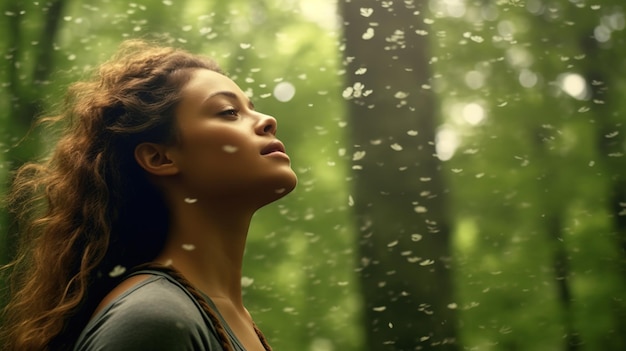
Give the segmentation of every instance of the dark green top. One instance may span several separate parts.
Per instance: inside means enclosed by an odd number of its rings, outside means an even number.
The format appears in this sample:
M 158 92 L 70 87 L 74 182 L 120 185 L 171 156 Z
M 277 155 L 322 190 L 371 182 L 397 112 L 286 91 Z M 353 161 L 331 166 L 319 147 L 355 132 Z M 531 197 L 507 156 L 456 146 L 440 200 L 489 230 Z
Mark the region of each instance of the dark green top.
M 193 350 L 214 351 L 223 350 L 218 340 L 216 328 L 190 292 L 166 273 L 150 270 L 137 272 L 134 274 L 148 274 L 152 276 L 123 293 L 97 314 L 87 325 L 80 335 L 74 347 L 74 351 L 164 351 Z M 218 315 L 236 351 L 246 351 L 243 347 L 210 299 L 206 297 L 208 303 Z

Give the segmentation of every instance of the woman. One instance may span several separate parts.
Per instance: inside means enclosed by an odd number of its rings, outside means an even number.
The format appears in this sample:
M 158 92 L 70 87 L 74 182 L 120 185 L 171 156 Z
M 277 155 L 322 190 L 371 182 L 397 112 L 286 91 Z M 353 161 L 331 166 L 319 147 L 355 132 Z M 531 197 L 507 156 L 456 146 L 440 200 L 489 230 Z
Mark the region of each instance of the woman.
M 48 161 L 24 165 L 16 175 L 9 203 L 20 219 L 21 241 L 18 258 L 12 265 L 12 296 L 5 313 L 3 344 L 6 350 L 258 350 L 271 349 L 243 305 L 241 290 L 242 259 L 248 230 L 254 211 L 294 190 L 297 181 L 282 143 L 276 137 L 276 119 L 256 111 L 241 89 L 221 72 L 213 61 L 172 48 L 156 47 L 137 41 L 128 41 L 114 58 L 101 66 L 92 80 L 73 84 L 59 119 L 64 131 Z

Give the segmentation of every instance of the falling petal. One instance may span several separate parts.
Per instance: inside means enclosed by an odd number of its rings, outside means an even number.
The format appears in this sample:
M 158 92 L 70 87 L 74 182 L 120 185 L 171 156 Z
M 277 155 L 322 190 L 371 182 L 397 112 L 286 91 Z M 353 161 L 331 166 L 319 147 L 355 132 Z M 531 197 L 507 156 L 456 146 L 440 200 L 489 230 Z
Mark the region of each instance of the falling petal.
M 361 16 L 366 17 L 370 17 L 373 12 L 373 9 L 371 8 L 360 8 L 360 12 Z
M 365 33 L 363 33 L 362 38 L 362 39 L 367 40 L 372 39 L 374 36 L 374 29 L 370 27 L 370 28 L 367 29 Z
M 188 204 L 193 204 L 197 202 L 197 198 L 190 198 L 188 197 L 184 199 L 184 202 Z
M 184 244 L 183 243 L 182 248 L 187 251 L 191 251 L 195 249 L 195 245 L 191 244 Z
M 126 269 L 126 268 L 120 265 L 117 265 L 109 272 L 109 276 L 112 278 L 118 277 L 119 276 L 125 273 Z
M 253 284 L 254 280 L 253 278 L 247 277 L 246 278 L 245 276 L 241 278 L 241 283 L 242 287 L 246 288 L 247 287 L 251 286 Z
M 395 144 L 390 145 L 391 148 L 396 151 L 400 151 L 403 150 L 403 147 L 397 143 L 393 143 Z
M 415 233 L 413 234 L 411 234 L 411 240 L 414 242 L 420 241 L 422 239 L 422 235 Z

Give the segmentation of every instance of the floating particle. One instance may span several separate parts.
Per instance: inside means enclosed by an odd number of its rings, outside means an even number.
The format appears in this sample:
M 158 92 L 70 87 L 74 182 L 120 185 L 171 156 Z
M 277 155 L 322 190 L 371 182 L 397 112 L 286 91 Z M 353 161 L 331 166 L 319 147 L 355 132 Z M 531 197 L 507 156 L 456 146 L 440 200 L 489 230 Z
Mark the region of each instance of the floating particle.
M 395 98 L 400 99 L 404 99 L 408 97 L 409 95 L 409 93 L 401 91 L 399 91 L 394 94 L 394 96 Z
M 396 151 L 402 151 L 403 149 L 403 148 L 400 144 L 396 143 L 393 144 L 389 146 L 391 147 L 391 148 Z
M 246 288 L 247 287 L 251 286 L 253 284 L 254 280 L 253 278 L 243 276 L 241 279 L 241 283 L 242 287 Z
M 416 136 L 418 135 L 418 131 L 414 130 L 410 130 L 406 132 L 408 133 L 407 134 L 410 136 Z
M 355 71 L 355 75 L 362 75 L 366 73 L 367 72 L 367 68 L 362 67 Z
M 188 251 L 192 251 L 196 249 L 195 245 L 191 244 L 183 244 L 182 246 L 183 250 Z
M 451 303 L 446 306 L 450 309 L 457 309 L 458 307 L 459 306 L 455 303 Z
M 366 17 L 370 17 L 373 12 L 373 9 L 371 8 L 360 8 L 360 12 L 361 16 Z
M 366 151 L 356 151 L 353 155 L 352 160 L 354 161 L 358 161 L 362 159 L 363 159 L 366 154 Z
M 354 201 L 352 196 L 350 195 L 349 194 L 348 201 L 348 205 L 352 207 L 354 205 Z
M 427 259 L 423 261 L 420 264 L 420 266 L 425 266 L 434 264 L 435 261 L 431 259 Z
M 362 38 L 364 40 L 368 40 L 373 38 L 375 33 L 374 34 L 374 29 L 370 27 L 370 28 L 367 29 L 365 33 L 363 33 Z
M 225 145 L 222 147 L 223 151 L 224 151 L 228 153 L 235 153 L 238 149 L 238 147 L 231 145 Z
M 248 49 L 251 47 L 251 44 L 249 43 L 240 43 L 240 48 L 245 49 L 243 50 Z
M 193 204 L 197 202 L 197 198 L 194 198 L 186 197 L 184 200 L 185 203 L 189 204 Z
M 476 35 L 473 35 L 469 38 L 473 41 L 477 43 L 481 43 L 484 42 L 484 38 L 480 36 Z
M 354 90 L 352 87 L 346 87 L 342 93 L 342 97 L 345 99 L 350 99 L 352 97 Z
M 423 206 L 417 206 L 413 208 L 416 213 L 425 213 L 427 212 L 427 208 Z
M 396 246 L 399 242 L 400 241 L 396 240 L 394 241 L 393 241 L 387 244 L 387 247 L 391 247 L 389 248 Z
M 109 276 L 112 278 L 118 277 L 126 272 L 126 268 L 120 265 L 116 265 L 109 273 Z
M 619 131 L 615 131 L 610 133 L 609 133 L 604 136 L 607 138 L 613 138 L 617 136 L 618 134 L 619 136 Z
M 281 194 L 285 192 L 287 190 L 284 188 L 277 188 L 279 189 L 275 189 L 275 193 L 277 194 Z
M 422 240 L 423 236 L 419 234 L 415 233 L 413 234 L 411 234 L 411 239 L 413 242 L 417 242 L 421 240 Z
M 377 312 L 382 312 L 386 310 L 386 306 L 380 306 L 378 307 L 373 307 L 373 310 Z
M 167 6 L 169 6 L 173 5 L 173 1 L 171 0 L 163 0 L 162 3 Z

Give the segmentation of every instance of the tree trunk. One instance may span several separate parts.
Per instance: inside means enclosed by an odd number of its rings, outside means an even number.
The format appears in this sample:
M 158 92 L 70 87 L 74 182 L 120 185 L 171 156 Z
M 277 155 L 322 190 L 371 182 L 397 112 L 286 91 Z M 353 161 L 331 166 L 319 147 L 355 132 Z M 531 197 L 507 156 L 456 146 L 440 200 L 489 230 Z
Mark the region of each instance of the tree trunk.
M 624 66 L 622 56 L 615 54 L 616 48 L 602 48 L 592 35 L 593 30 L 591 27 L 588 32 L 580 36 L 580 46 L 591 64 L 586 67 L 584 74 L 591 90 L 591 99 L 596 103 L 593 111 L 597 118 L 597 146 L 608 182 L 607 189 L 607 204 L 611 213 L 613 229 L 610 234 L 615 237 L 615 243 L 621 255 L 615 265 L 622 279 L 618 284 L 626 288 L 626 178 L 624 171 L 626 165 L 623 154 L 626 143 L 626 137 L 624 131 L 624 116 L 618 113 L 620 104 L 617 100 L 622 98 L 623 91 L 619 90 L 620 85 L 618 80 L 623 79 Z M 612 296 L 614 325 L 607 332 L 603 341 L 605 349 L 621 350 L 626 348 L 626 299 L 622 296 Z M 623 41 L 616 45 L 623 45 Z
M 363 313 L 368 347 L 373 350 L 456 350 L 456 317 L 451 272 L 449 220 L 447 216 L 445 187 L 440 170 L 440 162 L 435 154 L 435 138 L 436 118 L 434 95 L 428 86 L 430 77 L 427 37 L 420 35 L 424 23 L 422 15 L 427 5 L 426 1 L 408 2 L 404 1 L 384 2 L 373 0 L 350 1 L 344 0 L 339 2 L 343 19 L 345 43 L 344 54 L 347 84 L 344 96 L 349 101 L 348 120 L 353 148 L 353 193 L 351 199 L 357 220 L 360 280 L 365 309 Z

